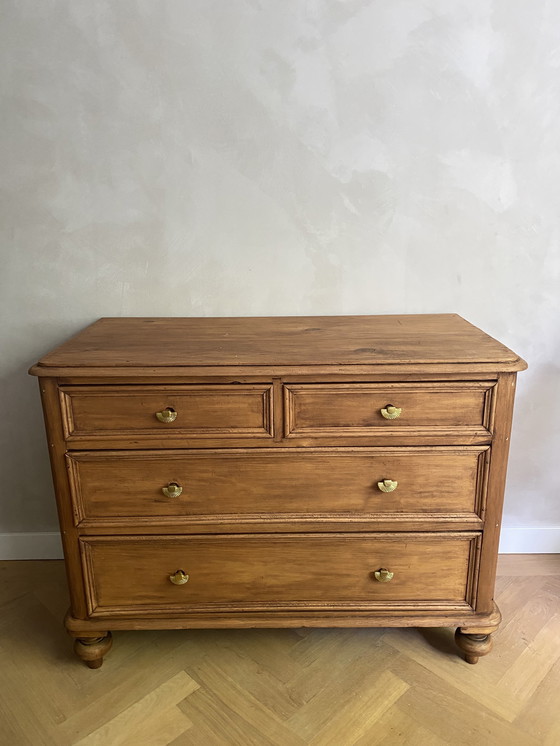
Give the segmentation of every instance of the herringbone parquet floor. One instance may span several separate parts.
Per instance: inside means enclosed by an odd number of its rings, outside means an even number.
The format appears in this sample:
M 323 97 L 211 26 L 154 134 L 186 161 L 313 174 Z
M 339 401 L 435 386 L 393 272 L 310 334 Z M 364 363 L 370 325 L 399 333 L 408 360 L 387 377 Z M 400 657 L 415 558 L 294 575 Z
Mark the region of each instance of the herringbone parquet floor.
M 249 745 L 312 746 L 388 745 L 439 746 L 445 744 L 477 746 L 558 746 L 560 742 L 560 554 L 501 557 L 497 599 L 505 618 L 492 653 L 473 667 L 459 659 L 452 638 L 453 631 L 440 629 L 164 631 L 115 633 L 114 647 L 102 668 L 93 672 L 75 660 L 60 622 L 67 606 L 62 562 L 0 562 L 0 746 L 129 746 L 188 746 Z

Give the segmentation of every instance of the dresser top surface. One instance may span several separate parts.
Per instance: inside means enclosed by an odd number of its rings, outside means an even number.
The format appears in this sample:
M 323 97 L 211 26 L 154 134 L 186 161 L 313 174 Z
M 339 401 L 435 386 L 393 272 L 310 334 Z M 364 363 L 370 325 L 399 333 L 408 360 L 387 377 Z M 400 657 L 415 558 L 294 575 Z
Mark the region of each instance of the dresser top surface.
M 43 357 L 31 373 L 58 375 L 62 369 L 107 368 L 117 369 L 264 366 L 318 366 L 435 365 L 439 364 L 495 366 L 496 370 L 522 370 L 526 364 L 512 351 L 456 314 L 396 315 L 377 316 L 197 318 L 101 318 Z

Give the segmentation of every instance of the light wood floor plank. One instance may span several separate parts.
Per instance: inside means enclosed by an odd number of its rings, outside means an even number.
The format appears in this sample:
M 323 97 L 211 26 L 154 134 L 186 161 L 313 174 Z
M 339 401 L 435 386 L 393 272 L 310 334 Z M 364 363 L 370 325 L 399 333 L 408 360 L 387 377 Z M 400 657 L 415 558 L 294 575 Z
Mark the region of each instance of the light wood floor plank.
M 216 647 L 216 658 L 222 671 L 239 685 L 246 689 L 248 693 L 276 715 L 281 720 L 285 720 L 299 710 L 305 701 L 299 691 L 279 680 L 269 670 L 267 665 L 263 665 L 263 660 L 258 662 L 245 654 L 246 648 L 251 646 L 249 641 L 246 645 L 237 645 L 230 647 L 228 643 Z M 262 654 L 265 661 L 267 654 Z
M 408 684 L 386 669 L 372 681 L 364 680 L 361 690 L 341 708 L 336 710 L 323 727 L 309 742 L 310 746 L 351 746 L 369 730 L 403 695 L 409 688 Z
M 127 746 L 143 742 L 140 740 L 143 729 L 154 734 L 157 728 L 157 719 L 163 715 L 163 723 L 168 725 L 170 721 L 166 717 L 170 709 L 186 698 L 199 688 L 198 684 L 184 672 L 180 672 L 123 711 L 106 723 L 78 741 L 76 746 Z M 160 735 L 152 746 L 165 746 L 179 734 L 175 733 L 172 738 L 162 741 Z M 186 730 L 192 723 L 183 715 L 183 726 L 182 730 Z
M 189 740 L 190 731 L 177 739 L 174 745 L 187 743 L 200 744 L 211 744 L 233 746 L 247 746 L 251 744 L 262 744 L 262 746 L 277 746 L 277 742 L 271 738 L 268 729 L 263 732 L 259 730 L 239 713 L 219 694 L 202 686 L 199 691 L 192 695 L 182 707 L 193 724 L 193 739 Z M 294 746 L 301 746 L 301 742 L 296 740 Z M 293 737 L 289 732 L 287 738 Z M 201 734 L 205 734 L 204 740 Z
M 351 653 L 347 655 L 343 651 L 335 660 L 330 656 L 328 666 L 319 656 L 311 668 L 316 672 L 319 670 L 323 672 L 323 679 L 318 681 L 315 676 L 309 689 L 306 703 L 288 721 L 291 729 L 303 737 L 306 743 L 320 731 L 325 729 L 333 716 L 351 700 L 374 685 L 376 680 L 395 658 L 395 651 L 388 646 L 378 646 L 374 647 L 362 646 L 360 659 L 356 656 L 350 644 Z M 301 688 L 307 670 L 298 683 Z
M 523 611 L 531 599 L 538 598 L 541 593 L 546 579 L 545 577 L 523 576 L 518 577 L 514 576 L 504 576 L 498 579 L 500 600 L 500 610 L 503 617 L 503 621 L 501 627 L 511 622 L 515 615 Z M 505 581 L 505 583 L 500 583 L 500 580 Z
M 393 669 L 398 676 L 411 685 L 399 704 L 399 709 L 414 713 L 416 723 L 444 742 L 456 746 L 471 746 L 475 744 L 496 744 L 504 743 L 513 746 L 538 746 L 538 741 L 526 733 L 521 733 L 517 727 L 494 713 L 491 709 L 472 697 L 467 696 L 455 687 L 450 686 L 438 677 L 434 677 L 429 670 L 405 656 L 401 656 Z M 446 713 L 446 717 L 441 717 L 441 713 Z
M 498 575 L 512 575 L 517 577 L 526 576 L 531 576 L 560 575 L 560 554 L 504 554 L 499 556 L 497 571 Z
M 543 679 L 560 658 L 560 615 L 555 615 L 542 627 L 531 643 L 526 647 L 501 679 L 499 685 L 508 689 L 512 696 L 521 701 L 527 701 L 534 693 Z
M 183 712 L 176 707 L 173 707 L 168 710 L 157 711 L 152 717 L 142 722 L 140 727 L 136 729 L 132 728 L 123 744 L 126 746 L 168 746 L 179 736 L 189 730 L 192 726 L 192 722 L 185 716 Z
M 415 715 L 409 714 L 409 709 L 404 702 L 405 696 L 392 707 L 356 742 L 353 746 L 450 746 L 450 742 L 440 738 L 427 728 L 421 725 Z
M 220 664 L 206 660 L 193 669 L 193 675 L 205 692 L 211 691 L 226 707 L 235 712 L 258 733 L 266 734 L 270 742 L 279 746 L 301 746 L 302 742 L 276 715 L 273 711 L 268 708 L 228 675 Z M 185 703 L 184 711 L 189 714 L 189 703 Z
M 389 630 L 386 634 L 384 639 L 402 653 L 425 667 L 435 676 L 440 678 L 450 686 L 454 686 L 467 697 L 471 697 L 481 704 L 488 707 L 504 719 L 510 722 L 514 720 L 519 711 L 519 703 L 507 687 L 496 688 L 497 680 L 491 666 L 484 665 L 491 659 L 488 658 L 475 666 L 470 666 L 467 670 L 460 659 L 451 656 L 447 653 L 435 650 L 428 645 L 422 644 L 415 630 Z
M 538 739 L 539 743 L 556 746 L 560 743 L 560 659 L 555 664 L 541 681 L 539 686 L 528 701 L 515 722 L 516 728 Z

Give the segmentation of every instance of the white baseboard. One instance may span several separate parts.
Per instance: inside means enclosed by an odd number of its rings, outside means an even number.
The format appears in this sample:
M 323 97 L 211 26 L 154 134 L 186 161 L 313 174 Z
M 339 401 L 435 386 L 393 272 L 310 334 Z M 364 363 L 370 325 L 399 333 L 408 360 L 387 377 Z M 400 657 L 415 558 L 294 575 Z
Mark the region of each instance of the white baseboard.
M 501 531 L 499 550 L 500 554 L 537 554 L 560 553 L 560 527 L 554 526 L 552 527 L 538 527 L 534 528 L 514 527 L 503 527 Z
M 61 540 L 59 532 L 41 532 L 39 533 L 0 533 L 0 560 L 21 560 L 44 559 L 62 559 L 63 555 Z
M 62 559 L 63 555 L 59 532 L 42 532 L 40 533 L 8 533 L 0 534 L 0 560 Z M 504 554 L 518 554 L 529 553 L 533 554 L 560 553 L 560 527 L 525 528 L 505 527 L 502 530 L 499 551 Z

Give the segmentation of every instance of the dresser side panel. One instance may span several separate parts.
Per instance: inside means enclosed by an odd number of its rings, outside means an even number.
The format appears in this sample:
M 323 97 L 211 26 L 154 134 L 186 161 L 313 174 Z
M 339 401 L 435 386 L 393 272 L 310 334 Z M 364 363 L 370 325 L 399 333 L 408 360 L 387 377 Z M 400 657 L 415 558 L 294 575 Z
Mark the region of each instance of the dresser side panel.
M 490 425 L 493 435 L 488 476 L 486 500 L 485 523 L 482 541 L 477 606 L 477 612 L 490 612 L 494 605 L 493 601 L 498 551 L 508 460 L 516 381 L 516 373 L 504 373 L 499 376 L 498 383 L 494 390 L 492 420 Z
M 71 494 L 65 456 L 66 451 L 63 424 L 58 387 L 56 379 L 42 378 L 39 382 L 47 440 L 62 540 L 72 613 L 77 618 L 85 618 L 87 614 L 86 607 L 80 553 L 78 541 L 79 532 L 74 525 L 75 519 L 73 513 Z

